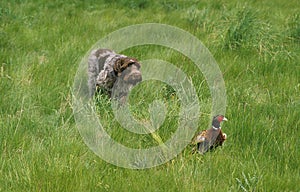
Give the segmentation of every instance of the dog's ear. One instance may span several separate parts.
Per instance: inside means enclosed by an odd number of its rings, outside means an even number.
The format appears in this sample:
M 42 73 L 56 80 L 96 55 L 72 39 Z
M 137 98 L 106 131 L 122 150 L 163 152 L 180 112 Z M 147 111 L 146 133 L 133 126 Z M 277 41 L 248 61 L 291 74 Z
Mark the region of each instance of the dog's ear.
M 125 70 L 129 65 L 134 64 L 135 64 L 135 63 L 139 65 L 138 60 L 134 58 L 129 58 L 125 57 L 127 58 L 121 58 L 117 59 L 113 67 L 114 70 L 116 74 L 118 74 Z

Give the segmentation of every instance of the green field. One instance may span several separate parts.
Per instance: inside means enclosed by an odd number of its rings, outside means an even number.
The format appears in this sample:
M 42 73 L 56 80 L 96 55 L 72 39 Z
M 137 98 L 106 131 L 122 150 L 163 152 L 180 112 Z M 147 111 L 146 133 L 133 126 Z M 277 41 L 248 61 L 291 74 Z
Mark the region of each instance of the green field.
M 245 191 L 300 191 L 300 185 L 300 8 L 300 1 L 267 0 L 242 2 L 236 0 L 198 1 L 177 1 L 115 0 L 85 1 L 67 0 L 63 1 L 5 0 L 0 2 L 0 191 Z M 229 137 L 223 147 L 205 155 L 191 154 L 191 147 L 188 147 L 174 159 L 160 166 L 142 170 L 136 170 L 121 168 L 106 162 L 91 151 L 85 144 L 76 126 L 72 106 L 72 86 L 79 63 L 86 53 L 99 39 L 112 32 L 123 27 L 143 23 L 162 23 L 182 28 L 197 37 L 210 51 L 218 63 L 226 85 L 227 99 L 226 117 L 230 120 L 221 127 Z M 140 59 L 158 58 L 173 63 L 189 75 L 196 89 L 201 104 L 201 122 L 198 130 L 206 129 L 211 117 L 211 96 L 202 74 L 186 57 L 170 49 L 152 45 L 129 48 L 123 53 Z M 132 104 L 132 112 L 140 119 L 149 119 L 148 104 L 154 99 L 159 98 L 169 105 L 166 121 L 157 133 L 163 140 L 168 139 L 176 129 L 176 120 L 179 103 L 173 89 L 159 82 L 143 83 L 134 89 L 130 99 L 138 101 Z M 100 98 L 97 103 L 99 113 L 106 109 L 107 113 L 101 119 L 107 130 L 116 140 L 130 147 L 150 147 L 158 144 L 152 135 L 135 135 L 121 129 L 113 120 L 109 101 L 105 98 Z

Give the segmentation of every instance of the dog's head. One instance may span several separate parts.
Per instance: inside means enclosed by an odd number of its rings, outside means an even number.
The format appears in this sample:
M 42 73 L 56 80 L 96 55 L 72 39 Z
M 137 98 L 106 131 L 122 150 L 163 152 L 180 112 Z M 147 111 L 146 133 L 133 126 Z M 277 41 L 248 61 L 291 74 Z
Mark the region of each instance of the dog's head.
M 114 82 L 112 93 L 114 98 L 116 98 L 121 102 L 119 103 L 124 104 L 126 101 L 127 96 L 131 89 L 138 83 L 142 81 L 142 75 L 140 69 L 141 66 L 139 62 L 135 59 L 126 57 L 127 58 L 120 58 L 115 62 L 113 67 L 114 75 L 117 77 L 115 83 Z

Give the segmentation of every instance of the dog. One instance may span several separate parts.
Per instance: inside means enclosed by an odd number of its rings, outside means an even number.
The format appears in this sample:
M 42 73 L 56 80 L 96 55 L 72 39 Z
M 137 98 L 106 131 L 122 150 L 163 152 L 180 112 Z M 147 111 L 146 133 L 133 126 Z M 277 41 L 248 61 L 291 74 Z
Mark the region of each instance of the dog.
M 137 84 L 142 81 L 142 75 L 140 69 L 141 65 L 137 59 L 120 54 L 118 54 L 112 50 L 108 49 L 97 49 L 93 50 L 88 58 L 88 80 L 89 94 L 91 98 L 97 93 L 102 93 L 106 94 L 111 98 L 121 100 L 124 102 L 130 90 Z

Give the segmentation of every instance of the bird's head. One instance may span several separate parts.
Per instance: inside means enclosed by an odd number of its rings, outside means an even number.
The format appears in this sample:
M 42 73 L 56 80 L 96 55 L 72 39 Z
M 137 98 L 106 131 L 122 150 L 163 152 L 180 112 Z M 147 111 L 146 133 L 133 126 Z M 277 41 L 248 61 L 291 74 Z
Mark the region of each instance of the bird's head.
M 227 118 L 223 115 L 217 115 L 213 117 L 212 125 L 214 129 L 217 129 L 221 128 L 220 125 L 221 122 L 226 121 L 227 121 Z

